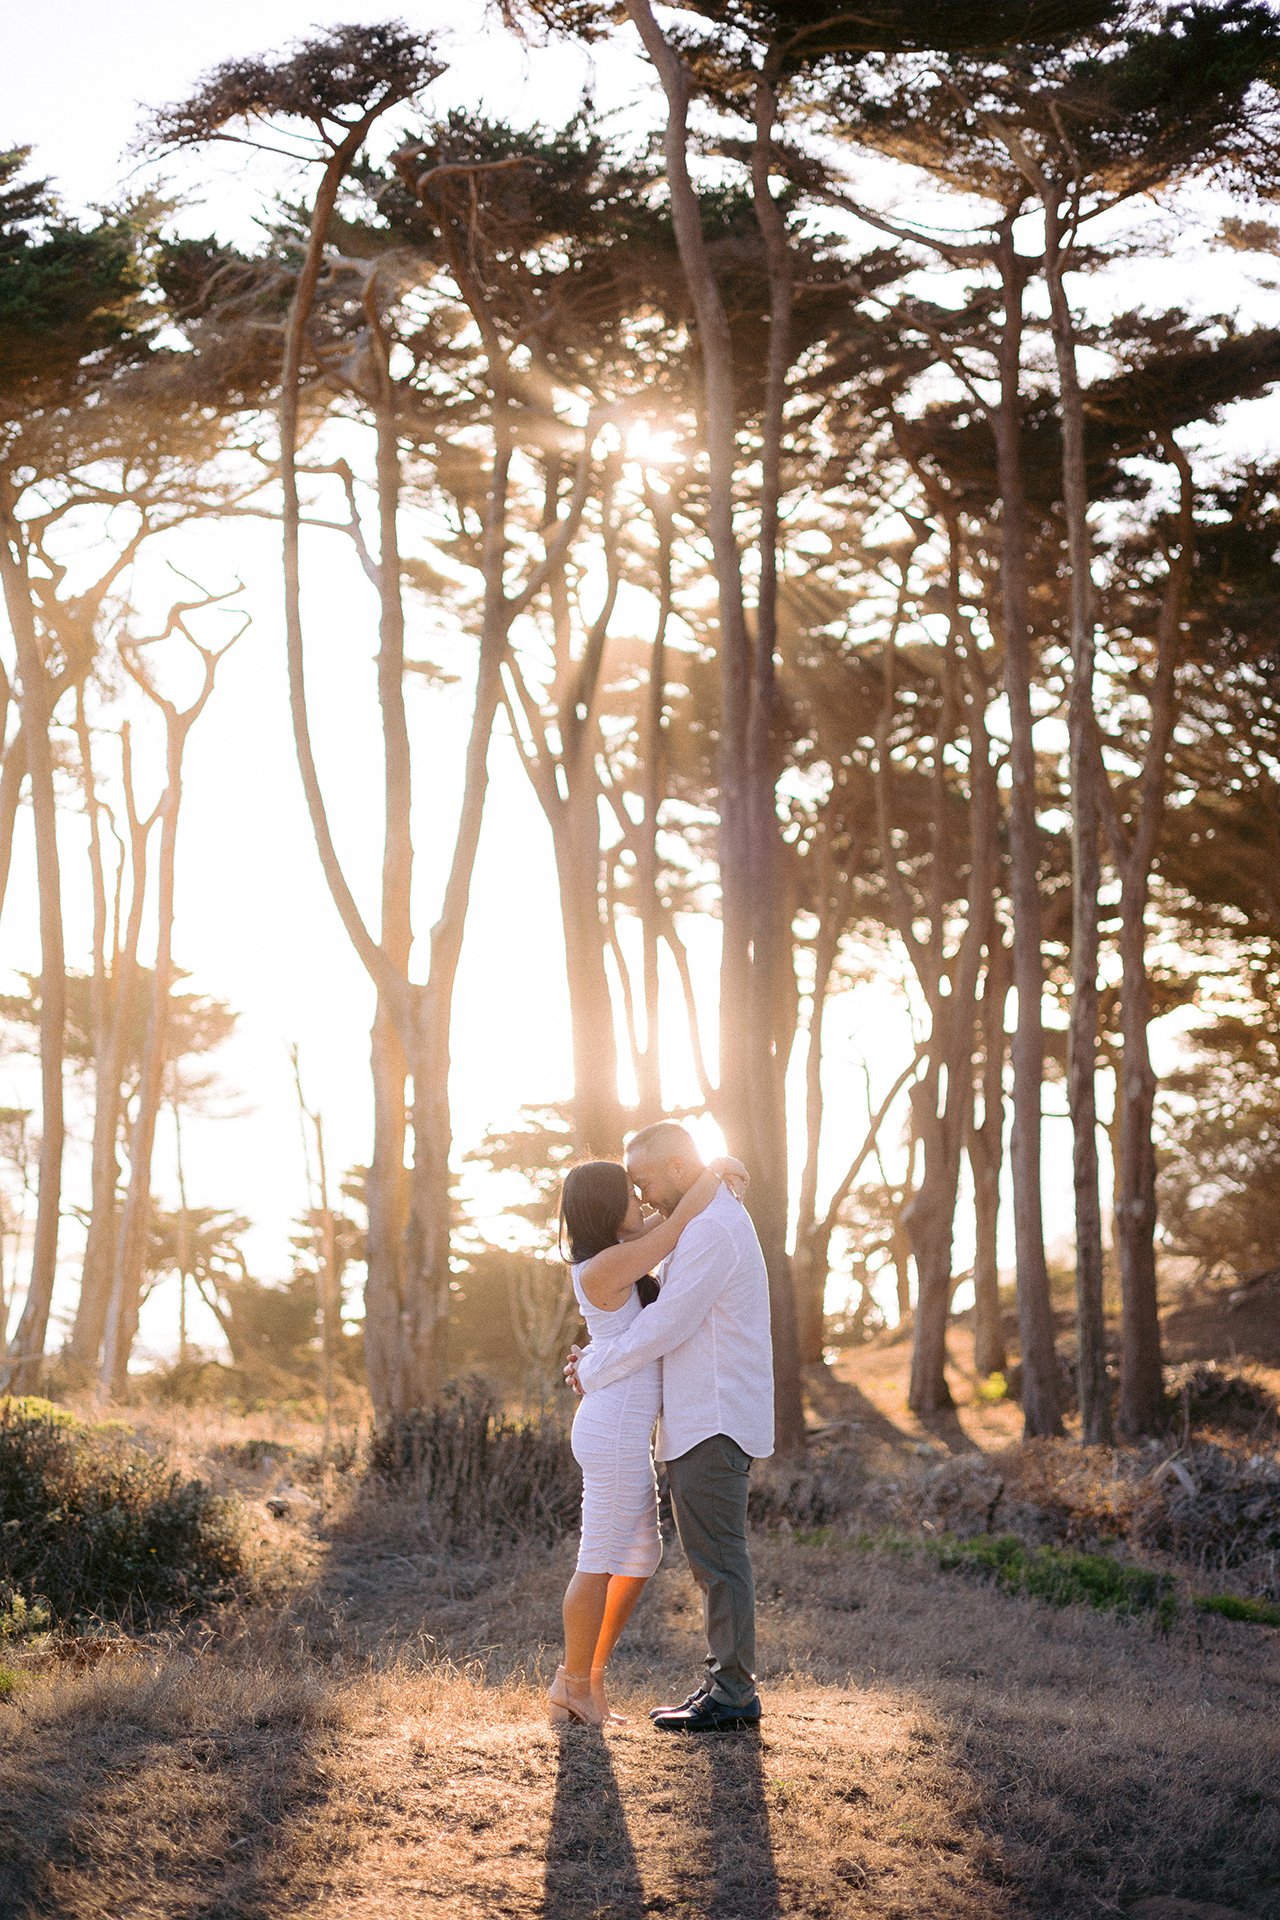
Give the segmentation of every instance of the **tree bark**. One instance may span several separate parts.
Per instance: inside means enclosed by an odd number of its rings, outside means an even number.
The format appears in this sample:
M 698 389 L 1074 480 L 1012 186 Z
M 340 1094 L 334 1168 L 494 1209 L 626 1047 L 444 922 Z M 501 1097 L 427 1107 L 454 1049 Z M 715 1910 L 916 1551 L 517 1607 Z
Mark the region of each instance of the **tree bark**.
M 1083 408 L 1076 362 L 1074 325 L 1065 293 L 1060 206 L 1056 188 L 1042 194 L 1046 223 L 1045 267 L 1060 394 L 1063 494 L 1070 572 L 1071 683 L 1068 716 L 1072 830 L 1072 994 L 1068 1039 L 1068 1093 L 1072 1124 L 1076 1246 L 1078 1376 L 1083 1443 L 1109 1444 L 1112 1434 L 1103 1292 L 1102 1216 L 1099 1181 L 1096 1090 L 1098 1027 L 1099 893 L 1101 884 L 1099 779 L 1094 696 L 1095 636 Z
M 557 872 L 569 994 L 574 1087 L 573 1128 L 575 1153 L 585 1157 L 606 1158 L 620 1154 L 624 1129 L 621 1104 L 617 1091 L 617 1046 L 613 1003 L 606 964 L 608 933 L 602 916 L 600 892 L 601 851 L 598 806 L 593 782 L 586 793 L 574 792 L 558 808 L 553 846 Z
M 381 889 L 380 946 L 390 965 L 404 980 L 409 977 L 412 942 L 412 770 L 404 691 L 405 629 L 397 517 L 402 483 L 395 400 L 387 345 L 376 306 L 376 277 L 370 274 L 364 304 L 370 326 L 377 387 L 374 404 L 379 542 L 377 585 L 379 600 L 378 692 L 383 738 L 384 831 Z M 383 1403 L 398 1366 L 399 1306 L 405 1291 L 403 1262 L 408 1211 L 406 1053 L 384 990 L 379 990 L 371 1039 L 373 1141 L 367 1193 L 368 1233 L 366 1272 L 366 1372 L 375 1406 Z
M 822 1135 L 823 1095 L 821 1072 L 823 1016 L 839 946 L 839 923 L 826 897 L 826 861 L 819 860 L 819 925 L 814 947 L 814 977 L 810 1003 L 805 1079 L 806 1154 L 798 1193 L 793 1276 L 796 1296 L 799 1355 L 802 1364 L 819 1364 L 823 1358 L 826 1291 L 830 1233 L 820 1246 L 817 1230 L 818 1161 Z
M 658 816 L 665 793 L 666 773 L 665 761 L 666 637 L 673 606 L 674 494 L 650 499 L 658 532 L 658 611 L 646 684 L 643 732 L 643 840 L 637 875 L 641 898 L 645 1040 L 638 1071 L 638 1121 L 643 1126 L 662 1117 L 662 1095 L 659 960 L 662 932 L 659 884 Z
M 596 705 L 607 637 L 621 581 L 619 541 L 611 519 L 617 467 L 610 462 L 601 496 L 607 575 L 604 603 L 585 634 L 580 655 L 575 659 L 566 572 L 567 550 L 556 562 L 548 530 L 558 525 L 558 465 L 549 473 L 543 565 L 548 566 L 557 671 L 549 704 L 540 704 L 514 659 L 503 656 L 512 732 L 522 726 L 521 759 L 551 832 L 557 872 L 570 1007 L 573 1080 L 572 1127 L 576 1153 L 606 1158 L 620 1154 L 624 1132 L 613 1003 L 606 961 L 611 932 L 601 896 L 603 854 L 596 750 L 599 739 Z M 560 744 L 552 746 L 551 726 Z
M 975 1118 L 969 1138 L 969 1157 L 975 1190 L 974 1325 L 974 1369 L 982 1378 L 1007 1369 L 1007 1357 L 1000 1306 L 997 1244 L 1004 1127 L 1005 1006 L 1010 984 L 1010 953 L 997 929 L 990 938 L 980 1009 L 983 1049 L 981 1081 L 982 1119 Z
M 678 49 L 664 36 L 648 0 L 626 0 L 627 10 L 662 84 L 668 107 L 664 136 L 665 165 L 678 252 L 696 317 L 702 374 L 703 427 L 708 459 L 708 523 L 718 595 L 720 688 L 719 788 L 722 945 L 720 979 L 722 1114 L 730 1145 L 753 1163 L 752 1208 L 769 1272 L 775 1371 L 775 1424 L 781 1452 L 803 1445 L 804 1425 L 792 1280 L 786 1248 L 786 1145 L 782 1085 L 785 1064 L 776 1058 L 774 957 L 778 951 L 774 866 L 777 831 L 772 783 L 773 588 L 777 539 L 761 540 L 762 589 L 754 648 L 747 630 L 741 558 L 733 517 L 738 427 L 730 326 L 706 247 L 698 192 L 688 171 L 690 76 Z M 778 284 L 772 272 L 770 418 L 762 456 L 768 464 L 776 458 L 777 363 L 786 356 L 786 330 Z M 758 134 L 755 206 L 767 250 L 772 246 L 770 215 L 759 194 L 759 163 L 768 168 Z M 776 470 L 770 470 L 760 498 L 765 526 L 776 509 Z M 768 75 L 758 76 L 757 106 L 771 127 Z M 769 777 L 766 827 L 765 775 Z
M 147 852 L 150 833 L 161 812 L 158 806 L 144 822 L 138 814 L 134 792 L 130 724 L 124 721 L 121 729 L 123 780 L 129 833 L 130 903 L 123 939 L 114 949 L 107 987 L 107 1013 L 101 1034 L 95 1033 L 94 1064 L 95 1100 L 91 1171 L 91 1203 L 77 1310 L 68 1347 L 68 1358 L 87 1371 L 97 1370 L 110 1304 L 118 1219 L 119 1147 L 126 1064 L 138 975 L 138 952 L 146 890 Z
M 1156 1081 L 1150 1058 L 1148 1031 L 1151 1015 L 1145 920 L 1166 789 L 1168 755 L 1177 713 L 1177 682 L 1184 606 L 1193 555 L 1194 496 L 1190 464 L 1171 436 L 1165 446 L 1181 477 L 1177 557 L 1169 561 L 1169 576 L 1160 615 L 1149 734 L 1140 777 L 1133 832 L 1126 846 L 1122 832 L 1112 829 L 1120 875 L 1121 1052 L 1117 1078 L 1115 1228 L 1122 1296 L 1119 1426 L 1127 1436 L 1157 1432 L 1165 1409 L 1155 1250 L 1156 1168 L 1152 1129 Z
M 1015 251 L 1011 217 L 1002 225 L 999 261 L 1004 297 L 1004 320 L 1000 342 L 1000 402 L 993 415 L 1000 500 L 1000 575 L 1004 654 L 1004 683 L 1010 717 L 1009 859 L 1016 1019 L 1012 1043 L 1013 1121 L 1010 1148 L 1014 1212 L 1017 1305 L 1023 1377 L 1023 1418 L 1027 1437 L 1060 1435 L 1062 1424 L 1052 1308 L 1044 1246 L 1041 1180 L 1042 1087 L 1044 1078 L 1043 969 L 1033 720 L 1030 600 L 1027 568 L 1028 526 L 1022 459 L 1021 351 L 1025 266 Z
M 49 731 L 52 718 L 49 678 L 40 645 L 25 560 L 25 549 L 8 475 L 0 476 L 0 564 L 6 608 L 15 640 L 20 681 L 19 704 L 30 782 L 35 838 L 41 950 L 40 997 L 41 1139 L 36 1220 L 28 1290 L 23 1310 L 0 1368 L 0 1391 L 29 1392 L 37 1384 L 42 1364 L 56 1271 L 64 1139 L 63 1074 L 66 1006 L 65 965 L 53 760 Z

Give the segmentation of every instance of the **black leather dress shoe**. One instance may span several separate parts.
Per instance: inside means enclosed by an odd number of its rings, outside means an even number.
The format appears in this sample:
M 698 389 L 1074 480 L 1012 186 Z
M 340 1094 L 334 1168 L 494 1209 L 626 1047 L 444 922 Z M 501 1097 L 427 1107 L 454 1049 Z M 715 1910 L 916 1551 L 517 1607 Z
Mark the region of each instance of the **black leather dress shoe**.
M 679 1703 L 658 1706 L 649 1710 L 649 1717 L 655 1721 L 660 1717 L 687 1711 L 697 1705 L 710 1694 L 710 1688 L 705 1683 L 692 1692 L 686 1699 Z
M 709 1694 L 689 1706 L 655 1716 L 653 1722 L 656 1729 L 664 1732 L 696 1734 L 757 1729 L 761 1718 L 761 1705 L 758 1695 L 753 1695 L 750 1701 L 739 1706 L 720 1701 Z

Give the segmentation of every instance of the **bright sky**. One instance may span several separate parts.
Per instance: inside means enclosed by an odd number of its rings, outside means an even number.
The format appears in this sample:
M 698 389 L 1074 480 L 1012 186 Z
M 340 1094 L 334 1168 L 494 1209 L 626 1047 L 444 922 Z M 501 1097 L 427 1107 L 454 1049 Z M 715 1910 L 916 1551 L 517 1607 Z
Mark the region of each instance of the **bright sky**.
M 242 523 L 185 538 L 182 563 L 210 587 L 241 581 L 255 623 L 223 666 L 212 703 L 190 740 L 179 862 L 176 956 L 200 988 L 229 1002 L 241 1015 L 237 1036 L 214 1060 L 226 1089 L 222 1117 L 190 1120 L 184 1128 L 190 1202 L 240 1210 L 255 1221 L 250 1258 L 265 1278 L 286 1272 L 289 1226 L 306 1203 L 288 1046 L 298 1043 L 309 1101 L 323 1110 L 332 1172 L 367 1158 L 369 1133 L 367 1038 L 372 998 L 322 884 L 296 772 L 286 710 L 276 530 Z M 361 11 L 282 0 L 224 0 L 217 7 L 184 9 L 138 0 L 122 12 L 88 0 L 47 0 L 39 40 L 0 69 L 0 140 L 35 146 L 35 163 L 75 205 L 110 199 L 128 174 L 144 185 L 157 177 L 123 157 L 141 109 L 183 95 L 205 68 L 234 54 L 262 52 Z M 518 1107 L 569 1093 L 567 1008 L 554 876 L 546 830 L 507 740 L 493 748 L 493 778 L 457 1002 L 453 1094 L 457 1153 L 473 1147 L 488 1127 L 510 1123 Z M 335 537 L 314 534 L 306 568 L 308 663 L 313 719 L 330 808 L 350 872 L 368 888 L 376 874 L 380 831 L 374 665 L 377 614 L 371 590 Z M 402 11 L 414 23 L 441 31 L 454 64 L 431 96 L 508 118 L 566 120 L 589 83 L 600 106 L 634 117 L 645 112 L 646 75 L 624 38 L 588 58 L 564 46 L 524 54 L 479 5 L 426 0 Z M 865 1057 L 880 1088 L 893 1077 L 910 1043 L 900 994 L 889 983 L 846 996 L 829 1020 L 830 1177 L 834 1180 L 860 1134 L 865 1111 L 861 1064 Z M 410 687 L 418 810 L 417 926 L 424 937 L 438 900 L 466 718 L 465 698 Z M 168 179 L 189 200 L 182 222 L 192 231 L 245 235 L 262 187 L 263 167 L 235 150 Z M 4 935 L 5 966 L 37 966 L 29 828 L 22 829 Z M 88 874 L 75 868 L 76 830 L 66 833 L 69 953 L 83 966 L 88 940 Z M 1061 1233 L 1070 1215 L 1060 1126 L 1048 1128 L 1050 1230 Z M 701 929 L 698 975 L 714 1040 L 714 930 Z M 144 1324 L 144 1343 L 169 1344 L 173 1304 L 158 1297 Z M 0 1062 L 0 1104 L 30 1099 L 30 1078 Z M 157 1154 L 160 1199 L 175 1202 L 167 1133 Z M 673 1051 L 668 1099 L 692 1098 L 691 1076 Z M 73 1197 L 84 1192 L 78 1163 L 72 1163 Z M 74 1257 L 79 1236 L 68 1226 L 66 1252 Z M 71 1299 L 74 1258 L 59 1300 Z

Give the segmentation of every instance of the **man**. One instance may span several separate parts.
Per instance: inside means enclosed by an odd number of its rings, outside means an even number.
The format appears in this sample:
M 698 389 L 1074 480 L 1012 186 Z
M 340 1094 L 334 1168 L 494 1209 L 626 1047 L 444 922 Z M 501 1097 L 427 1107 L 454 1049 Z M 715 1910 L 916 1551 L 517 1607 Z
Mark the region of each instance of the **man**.
M 665 1464 L 679 1538 L 702 1597 L 708 1650 L 706 1681 L 683 1704 L 653 1710 L 654 1726 L 663 1731 L 697 1733 L 755 1727 L 762 1713 L 755 1683 L 755 1614 L 753 1577 L 746 1536 L 748 1478 L 751 1461 L 773 1453 L 773 1377 L 767 1272 L 755 1230 L 744 1207 L 724 1186 L 710 1205 L 689 1224 L 665 1264 L 661 1293 L 629 1329 L 600 1348 L 572 1349 L 564 1372 L 571 1385 L 587 1395 L 656 1358 L 662 1359 L 663 1399 L 655 1456 Z M 667 1216 L 704 1169 L 691 1135 L 675 1122 L 660 1122 L 637 1133 L 626 1148 L 625 1165 L 642 1202 Z

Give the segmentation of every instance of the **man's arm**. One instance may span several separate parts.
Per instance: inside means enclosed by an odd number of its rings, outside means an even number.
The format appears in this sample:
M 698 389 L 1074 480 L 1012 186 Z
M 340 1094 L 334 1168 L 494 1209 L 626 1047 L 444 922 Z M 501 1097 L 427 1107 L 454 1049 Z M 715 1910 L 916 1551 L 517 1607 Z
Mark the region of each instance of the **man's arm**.
M 676 1253 L 671 1256 L 668 1275 L 656 1301 L 642 1311 L 627 1332 L 588 1348 L 577 1361 L 577 1376 L 583 1393 L 601 1388 L 682 1345 L 703 1322 L 728 1281 L 732 1268 L 732 1243 L 722 1228 L 697 1221 L 687 1228 Z

